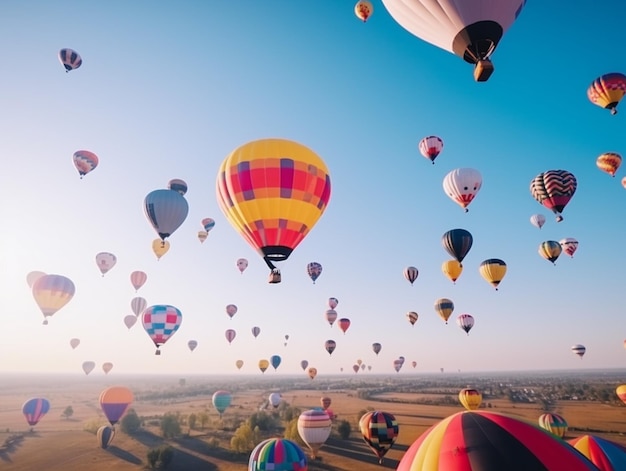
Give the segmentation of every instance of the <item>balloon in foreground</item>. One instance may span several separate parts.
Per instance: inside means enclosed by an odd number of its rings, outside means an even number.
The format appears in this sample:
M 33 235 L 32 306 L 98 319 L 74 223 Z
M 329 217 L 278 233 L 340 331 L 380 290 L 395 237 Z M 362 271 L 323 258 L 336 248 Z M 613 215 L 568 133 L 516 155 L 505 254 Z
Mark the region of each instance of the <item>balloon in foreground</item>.
M 625 404 L 626 404 L 626 384 L 622 384 L 616 388 L 616 393 L 619 399 Z
M 27 274 L 26 280 L 29 287 L 32 291 L 33 284 L 40 278 L 46 274 L 45 272 L 37 271 L 32 271 Z
M 142 315 L 142 323 L 144 328 L 156 347 L 155 355 L 160 355 L 160 346 L 166 343 L 169 338 L 178 330 L 182 322 L 182 314 L 180 310 L 173 306 L 169 305 L 155 305 L 147 308 Z
M 500 283 L 506 274 L 507 270 L 507 265 L 503 260 L 499 259 L 488 259 L 480 263 L 479 270 L 481 276 L 497 290 Z
M 454 304 L 450 299 L 444 298 L 440 298 L 435 301 L 434 306 L 435 310 L 438 314 L 445 322 L 446 324 L 454 309 Z
M 568 429 L 568 425 L 564 418 L 558 414 L 550 413 L 544 413 L 539 416 L 538 421 L 538 425 L 545 430 L 551 433 L 560 438 L 563 438 Z
M 546 221 L 546 217 L 541 214 L 535 214 L 530 217 L 530 220 L 531 224 L 540 229 L 542 228 Z
M 618 154 L 614 152 L 609 152 L 601 154 L 597 159 L 596 162 L 598 168 L 602 171 L 614 177 L 622 162 L 622 157 Z
M 575 448 L 591 461 L 601 471 L 615 471 L 626 470 L 626 449 L 623 445 L 601 437 L 593 435 L 583 435 L 566 441 Z
M 417 268 L 412 266 L 409 266 L 404 269 L 403 273 L 406 280 L 409 281 L 413 286 L 414 281 L 418 278 L 419 272 Z
M 249 263 L 247 259 L 243 258 L 239 258 L 236 263 L 237 267 L 242 274 L 246 269 L 247 268 Z
M 262 441 L 254 448 L 250 455 L 248 465 L 248 471 L 307 471 L 308 467 L 305 453 L 296 443 L 287 439 L 277 438 L 271 438 Z
M 147 275 L 145 272 L 141 271 L 133 271 L 130 275 L 130 280 L 132 285 L 136 291 L 142 287 L 145 283 L 147 280 Z
M 70 345 L 72 349 L 75 349 L 80 343 L 80 339 L 76 338 L 72 338 L 70 341 Z
M 270 364 L 268 360 L 264 359 L 260 359 L 258 363 L 258 366 L 262 373 L 263 373 L 266 371 Z
M 464 229 L 459 228 L 450 230 L 443 234 L 441 242 L 444 249 L 455 259 L 461 264 L 463 260 L 467 255 L 473 244 L 473 237 L 471 233 Z
M 330 199 L 331 189 L 330 176 L 324 161 L 307 147 L 293 141 L 282 139 L 264 139 L 250 142 L 234 150 L 221 164 L 217 178 L 217 198 L 221 209 L 231 224 L 242 236 L 263 258 L 270 269 L 270 283 L 280 283 L 280 272 L 273 263 L 286 260 L 312 229 L 325 210 Z
M 324 410 L 316 409 L 311 409 L 301 413 L 297 422 L 297 429 L 301 438 L 311 451 L 311 457 L 315 458 L 319 450 L 329 437 L 332 427 L 332 422 L 329 416 Z
M 159 189 L 151 192 L 144 198 L 144 212 L 150 223 L 162 241 L 173 234 L 182 224 L 188 215 L 189 207 L 187 202 L 183 195 L 177 191 L 164 189 Z
M 561 213 L 574 195 L 577 188 L 577 180 L 573 174 L 565 170 L 550 170 L 537 175 L 531 182 L 530 187 L 530 191 L 533 198 L 556 215 L 556 221 L 559 222 L 563 220 Z
M 77 150 L 73 155 L 73 162 L 78 172 L 81 179 L 87 174 L 94 170 L 99 164 L 99 160 L 96 154 L 90 151 L 84 150 Z
M 612 115 L 617 114 L 617 107 L 620 101 L 626 92 L 626 75 L 619 73 L 608 73 L 599 77 L 592 82 L 587 91 L 587 96 L 592 103 L 605 109 L 609 109 Z
M 79 68 L 82 64 L 82 59 L 80 55 L 75 51 L 69 48 L 64 48 L 59 51 L 58 56 L 59 59 L 66 71 L 66 73 L 72 70 Z
M 560 239 L 559 243 L 561 246 L 563 251 L 572 258 L 578 247 L 579 243 L 576 239 L 572 238 L 565 238 L 561 240 Z
M 550 240 L 542 242 L 539 246 L 538 252 L 543 258 L 555 264 L 555 262 L 558 258 L 562 252 L 562 247 L 559 242 Z
M 481 471 L 488 470 L 527 471 L 531 470 L 552 471 L 598 471 L 595 467 L 583 456 L 563 441 L 534 425 L 506 415 L 483 411 L 462 411 L 445 418 L 428 429 L 411 445 L 402 458 L 396 471 Z
M 190 351 L 193 352 L 198 345 L 198 342 L 195 340 L 189 340 L 187 345 Z
M 473 328 L 474 324 L 474 317 L 469 314 L 462 314 L 457 317 L 457 325 L 469 335 L 469 331 Z
M 99 398 L 100 406 L 110 424 L 113 426 L 119 421 L 126 412 L 134 399 L 132 391 L 126 387 L 120 386 L 112 386 L 102 391 Z
M 374 452 L 378 458 L 380 464 L 382 464 L 384 455 L 390 450 L 397 438 L 399 431 L 399 426 L 395 416 L 389 413 L 380 411 L 374 411 L 364 414 L 359 421 L 359 429 L 365 442 Z
M 427 136 L 420 141 L 418 145 L 419 150 L 422 155 L 430 160 L 434 164 L 437 157 L 443 149 L 443 143 L 442 139 L 436 136 Z
M 48 324 L 47 318 L 53 315 L 70 301 L 73 297 L 75 293 L 75 285 L 70 279 L 62 275 L 48 274 L 38 278 L 33 285 L 32 292 L 34 298 L 41 311 L 44 316 L 44 320 L 43 324 Z
M 446 194 L 455 202 L 467 211 L 469 205 L 475 198 L 482 186 L 482 176 L 477 170 L 470 168 L 459 168 L 450 172 L 444 177 L 443 184 L 443 188 Z
M 475 410 L 479 408 L 482 402 L 482 395 L 477 389 L 471 388 L 463 388 L 459 393 L 458 397 L 460 402 L 466 410 Z
M 415 324 L 417 321 L 419 316 L 418 313 L 414 312 L 415 311 L 411 311 L 406 314 L 406 316 L 407 318 L 411 324 L 411 325 L 415 325 Z
M 50 409 L 50 404 L 48 400 L 44 398 L 31 398 L 24 403 L 22 407 L 22 412 L 27 421 L 30 426 L 35 426 L 40 420 Z
M 501 0 L 494 2 L 487 0 L 468 0 L 461 2 L 446 0 L 383 0 L 384 5 L 396 22 L 412 34 L 425 41 L 456 55 L 474 66 L 474 79 L 479 82 L 487 81 L 495 69 L 490 59 L 503 35 L 511 26 L 519 15 L 526 1 L 522 0 Z
M 223 390 L 218 390 L 213 394 L 212 399 L 212 403 L 215 408 L 219 414 L 220 418 L 224 412 L 230 405 L 232 401 L 232 396 L 230 392 Z
M 152 243 L 152 249 L 154 253 L 157 257 L 157 260 L 160 260 L 161 257 L 169 251 L 170 247 L 170 242 L 166 240 L 167 241 L 163 241 L 160 239 L 155 239 Z
M 174 191 L 178 193 L 182 196 L 183 196 L 187 193 L 188 189 L 188 185 L 187 184 L 184 180 L 180 179 L 172 179 L 168 182 L 167 187 L 167 189 L 170 190 Z
M 107 374 L 111 371 L 113 367 L 113 363 L 109 362 L 106 362 L 102 364 L 102 368 L 105 374 Z
M 111 443 L 114 437 L 115 433 L 115 429 L 112 427 L 107 425 L 103 425 L 97 430 L 96 435 L 98 445 L 103 449 L 107 449 Z
M 89 375 L 90 372 L 93 371 L 96 365 L 94 361 L 85 361 L 84 363 L 83 361 L 82 368 L 83 370 L 86 375 Z
M 107 252 L 101 252 L 96 255 L 95 260 L 96 258 L 96 263 L 100 271 L 103 276 L 115 266 L 117 262 L 117 258 L 114 254 Z
M 355 5 L 354 9 L 356 17 L 365 22 L 366 22 L 368 18 L 372 15 L 374 8 L 371 2 L 367 0 L 359 0 Z
M 576 344 L 571 347 L 571 351 L 582 359 L 586 351 L 586 347 L 580 344 Z

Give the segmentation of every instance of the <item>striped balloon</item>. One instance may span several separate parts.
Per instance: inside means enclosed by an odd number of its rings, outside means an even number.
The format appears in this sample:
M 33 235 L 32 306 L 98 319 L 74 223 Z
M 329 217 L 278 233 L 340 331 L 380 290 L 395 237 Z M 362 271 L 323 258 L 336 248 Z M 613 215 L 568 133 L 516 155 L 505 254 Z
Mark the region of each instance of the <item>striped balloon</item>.
M 250 455 L 248 465 L 248 471 L 307 471 L 308 467 L 306 455 L 302 449 L 294 442 L 288 439 L 272 438 L 260 442 L 253 450 Z
M 602 171 L 614 177 L 622 162 L 622 157 L 618 153 L 612 152 L 602 153 L 597 159 L 596 162 L 598 168 Z
M 188 214 L 189 208 L 188 203 L 182 194 L 178 191 L 167 189 L 159 189 L 151 192 L 144 198 L 144 212 L 150 223 L 162 241 L 173 234 L 182 224 L 185 220 Z
M 311 457 L 315 458 L 319 450 L 329 437 L 332 427 L 332 422 L 328 414 L 322 409 L 311 409 L 301 413 L 297 422 L 297 427 L 300 437 L 311 450 Z
M 538 421 L 538 425 L 549 432 L 560 438 L 563 438 L 568 429 L 568 425 L 565 419 L 561 416 L 557 414 L 553 413 L 544 413 L 539 416 Z
M 145 272 L 141 271 L 133 271 L 130 275 L 130 281 L 136 292 L 144 285 L 147 280 L 147 275 Z
M 88 173 L 89 173 L 97 167 L 99 163 L 99 160 L 96 154 L 90 151 L 84 150 L 77 150 L 73 155 L 73 162 L 75 166 L 79 173 L 81 179 Z
M 561 213 L 574 195 L 577 188 L 577 180 L 573 174 L 565 170 L 549 170 L 538 175 L 531 181 L 530 188 L 531 195 L 541 204 L 555 213 L 557 223 L 563 220 Z
M 48 412 L 50 408 L 50 404 L 48 400 L 44 398 L 31 398 L 24 403 L 22 407 L 22 412 L 30 426 L 35 426 L 44 415 Z
M 412 286 L 418 277 L 419 273 L 418 269 L 413 266 L 409 266 L 405 268 L 403 272 L 405 279 L 411 283 Z
M 457 228 L 448 231 L 442 235 L 442 239 L 441 240 L 443 248 L 455 259 L 460 263 L 462 268 L 462 262 L 469 252 L 473 244 L 473 236 L 468 230 Z
M 180 179 L 172 179 L 168 182 L 167 189 L 175 191 L 179 193 L 179 194 L 183 196 L 187 193 L 188 189 L 188 185 L 187 184 L 184 180 Z
M 612 115 L 617 114 L 617 105 L 626 93 L 626 75 L 619 73 L 608 73 L 596 79 L 592 82 L 587 91 L 587 96 L 592 103 L 605 109 L 609 109 Z
M 454 305 L 451 299 L 445 298 L 440 298 L 435 301 L 434 306 L 435 310 L 438 314 L 445 322 L 447 325 L 448 320 L 452 313 L 454 309 Z
M 227 329 L 225 332 L 225 337 L 230 345 L 235 338 L 236 336 L 236 331 L 233 329 Z
M 538 252 L 543 258 L 555 264 L 556 261 L 559 257 L 563 250 L 561 245 L 558 241 L 549 240 L 543 242 L 539 245 Z
M 475 410 L 479 408 L 482 402 L 482 395 L 477 389 L 473 388 L 464 388 L 458 393 L 459 400 L 466 410 Z
M 58 56 L 60 61 L 64 67 L 66 71 L 66 73 L 72 70 L 79 68 L 82 64 L 82 59 L 80 55 L 75 51 L 69 48 L 64 48 L 59 51 Z
M 179 328 L 182 322 L 182 312 L 177 308 L 170 305 L 155 305 L 147 308 L 142 315 L 142 323 L 145 330 L 152 340 L 157 348 L 155 355 L 160 355 L 159 347 L 165 343 Z
M 502 259 L 488 259 L 482 262 L 479 267 L 479 271 L 482 277 L 488 282 L 497 290 L 500 283 L 504 277 L 507 271 L 507 265 Z
M 418 145 L 419 150 L 422 155 L 430 160 L 434 164 L 437 157 L 443 149 L 443 143 L 442 139 L 436 136 L 427 136 L 420 141 Z
M 537 426 L 507 415 L 484 411 L 462 411 L 445 418 L 424 432 L 408 449 L 397 467 L 397 471 L 483 471 L 487 470 L 526 471 L 598 471 L 594 465 L 565 442 Z
M 384 455 L 390 450 L 397 438 L 399 431 L 399 426 L 395 416 L 389 413 L 381 411 L 373 411 L 365 414 L 359 419 L 359 428 L 364 440 L 377 456 L 380 464 L 382 464 Z
M 44 320 L 43 324 L 48 324 L 47 318 L 53 315 L 70 301 L 73 297 L 75 293 L 75 285 L 70 279 L 61 275 L 51 274 L 41 275 L 33 284 L 32 293 L 34 298 L 41 311 L 44 316 Z
M 115 430 L 112 426 L 104 425 L 99 428 L 96 433 L 97 441 L 99 446 L 103 449 L 107 449 L 111 443 L 113 439 L 115 434 Z
M 598 436 L 590 435 L 584 435 L 566 441 L 585 456 L 602 471 L 617 471 L 626 470 L 626 447 L 617 443 Z

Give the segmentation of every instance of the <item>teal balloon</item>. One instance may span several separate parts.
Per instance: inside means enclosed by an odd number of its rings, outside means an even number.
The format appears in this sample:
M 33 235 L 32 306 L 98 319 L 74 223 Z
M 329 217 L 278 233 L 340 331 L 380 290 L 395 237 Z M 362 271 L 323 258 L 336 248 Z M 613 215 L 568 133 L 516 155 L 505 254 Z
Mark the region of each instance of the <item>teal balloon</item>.
M 249 458 L 248 471 L 306 471 L 308 468 L 307 459 L 305 454 L 301 447 L 291 440 L 278 438 L 271 438 L 262 441 L 252 451 Z
M 220 418 L 223 413 L 230 405 L 232 401 L 232 395 L 228 391 L 220 390 L 214 393 L 212 397 L 212 401 L 213 405 L 220 415 Z

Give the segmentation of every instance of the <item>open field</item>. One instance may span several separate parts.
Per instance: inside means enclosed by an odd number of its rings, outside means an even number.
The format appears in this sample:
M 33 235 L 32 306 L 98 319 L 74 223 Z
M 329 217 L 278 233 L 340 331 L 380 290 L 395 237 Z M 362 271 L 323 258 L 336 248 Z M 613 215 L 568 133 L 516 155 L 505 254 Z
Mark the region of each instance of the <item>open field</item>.
M 331 397 L 336 421 L 347 420 L 352 424 L 353 432 L 349 441 L 332 436 L 322 448 L 316 460 L 310 460 L 309 469 L 333 471 L 395 469 L 404 452 L 421 433 L 444 417 L 462 410 L 461 406 L 447 405 L 415 404 L 422 399 L 432 399 L 433 393 L 383 392 L 367 399 L 359 398 L 356 391 L 364 385 L 336 388 L 330 384 L 325 388 L 309 389 L 306 383 L 286 378 L 279 381 L 254 378 L 243 383 L 227 378 L 216 379 L 211 383 L 206 380 L 188 379 L 185 386 L 180 386 L 176 377 L 152 378 L 119 378 L 113 382 L 109 379 L 42 376 L 38 377 L 2 377 L 0 393 L 0 445 L 13 433 L 25 432 L 25 436 L 10 447 L 0 448 L 0 468 L 15 471 L 50 470 L 138 470 L 147 468 L 146 452 L 166 442 L 177 449 L 175 459 L 169 469 L 230 471 L 247 469 L 247 454 L 235 455 L 229 451 L 230 438 L 236 425 L 264 405 L 269 392 L 280 391 L 285 402 L 302 410 L 319 407 L 322 394 Z M 103 388 L 121 383 L 134 391 L 136 399 L 132 406 L 142 418 L 158 417 L 170 411 L 184 415 L 206 411 L 209 415 L 209 423 L 204 430 L 193 430 L 186 436 L 164 441 L 157 426 L 147 420 L 141 432 L 131 437 L 118 430 L 111 446 L 105 450 L 98 447 L 95 436 L 84 429 L 86 424 L 106 425 L 107 421 L 99 409 L 98 398 Z M 593 433 L 626 445 L 626 408 L 597 401 L 558 401 L 554 410 L 565 417 L 571 427 L 566 439 L 586 433 Z M 363 410 L 383 410 L 395 415 L 400 425 L 399 437 L 381 466 L 356 429 L 359 417 Z M 493 411 L 505 413 L 534 422 L 542 412 L 540 404 L 511 403 L 508 399 L 488 399 Z M 45 397 L 51 402 L 51 410 L 31 431 L 21 412 L 22 402 L 36 396 Z M 224 414 L 222 422 L 211 404 L 211 397 L 214 390 L 226 388 L 230 383 L 234 401 Z M 75 412 L 68 420 L 60 413 L 70 404 Z M 189 428 L 182 426 L 185 434 Z

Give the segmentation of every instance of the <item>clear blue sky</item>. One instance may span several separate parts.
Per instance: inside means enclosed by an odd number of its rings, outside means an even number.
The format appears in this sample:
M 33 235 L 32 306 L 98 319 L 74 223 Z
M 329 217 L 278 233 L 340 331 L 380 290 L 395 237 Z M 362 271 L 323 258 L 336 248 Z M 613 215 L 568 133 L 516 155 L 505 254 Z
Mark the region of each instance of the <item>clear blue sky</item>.
M 399 374 L 439 371 L 475 371 L 622 367 L 626 358 L 623 298 L 626 275 L 620 241 L 625 232 L 623 168 L 615 179 L 595 168 L 596 157 L 605 151 L 624 152 L 626 109 L 614 116 L 587 101 L 586 88 L 600 74 L 626 71 L 622 50 L 625 7 L 616 0 L 598 10 L 591 1 L 578 1 L 560 9 L 550 2 L 531 1 L 504 37 L 493 57 L 495 72 L 487 83 L 475 83 L 469 63 L 408 33 L 393 20 L 378 0 L 371 20 L 364 24 L 353 15 L 354 1 L 337 0 L 305 5 L 291 0 L 179 2 L 11 2 L 0 4 L 0 40 L 4 45 L 0 100 L 0 198 L 0 305 L 5 333 L 0 349 L 0 371 L 57 371 L 82 373 L 81 362 L 93 359 L 98 364 L 114 362 L 113 372 L 259 374 L 257 360 L 279 354 L 283 364 L 264 375 L 301 373 L 300 361 L 305 359 L 322 374 L 348 374 L 358 358 L 378 373 L 393 372 L 393 360 L 402 355 L 408 360 Z M 248 141 L 268 137 L 295 139 L 316 151 L 329 166 L 333 188 L 329 208 L 307 238 L 281 266 L 283 283 L 269 286 L 266 265 L 229 224 L 216 203 L 215 182 L 218 166 L 229 152 Z M 141 208 L 145 195 L 177 177 L 188 182 L 189 217 L 170 239 L 172 249 L 158 262 L 150 249 L 155 234 Z M 183 324 L 158 355 L 139 322 L 129 331 L 122 323 L 136 294 L 145 297 L 149 304 L 173 304 L 183 312 Z M 529 194 L 530 179 L 549 169 L 568 169 L 578 178 L 578 189 L 560 223 Z M 45 325 L 25 279 L 33 269 L 68 276 L 76 284 L 76 296 Z M 457 167 L 474 167 L 482 173 L 484 186 L 466 213 L 442 192 L 442 177 Z M 443 276 L 439 266 L 449 257 L 440 244 L 442 233 L 458 227 L 470 230 L 475 240 L 456 286 Z M 541 241 L 576 237 L 581 244 L 573 260 L 563 254 L 554 266 L 536 253 Z M 486 258 L 505 259 L 509 270 L 497 293 L 479 276 L 478 265 Z M 100 158 L 100 166 L 81 181 L 70 157 L 78 149 L 93 150 Z M 433 133 L 444 139 L 444 149 L 434 166 L 417 152 L 418 140 Z M 353 321 L 346 335 L 323 318 L 329 296 L 339 298 L 338 314 Z M 77 50 L 83 57 L 83 67 L 66 74 L 56 55 L 64 46 Z M 433 303 L 439 296 L 452 299 L 456 307 L 448 326 L 434 312 Z M 114 252 L 119 262 L 103 279 L 95 264 L 96 252 Z M 202 218 L 213 217 L 217 223 L 204 245 L 195 238 Z M 463 312 L 473 315 L 477 323 L 468 337 L 453 321 Z M 135 294 L 128 277 L 136 269 L 148 273 L 147 284 Z M 324 271 L 314 286 L 305 273 L 307 262 L 321 262 Z M 401 275 L 409 264 L 421 271 L 413 287 Z M 540 231 L 528 222 L 533 213 L 544 213 L 548 221 Z M 577 342 L 588 348 L 582 361 L 569 350 Z M 251 263 L 242 276 L 234 263 L 243 256 Z M 328 338 L 338 342 L 332 357 L 323 348 Z M 420 314 L 413 328 L 404 315 L 410 309 Z M 223 333 L 234 328 L 238 335 L 229 347 Z M 231 302 L 240 309 L 231 320 L 224 311 Z M 377 357 L 370 348 L 373 341 L 383 345 Z M 82 339 L 77 350 L 69 347 L 71 337 Z M 191 338 L 199 342 L 193 354 L 186 346 Z M 262 328 L 257 340 L 250 334 L 253 325 Z M 237 358 L 245 361 L 241 372 L 234 367 Z

